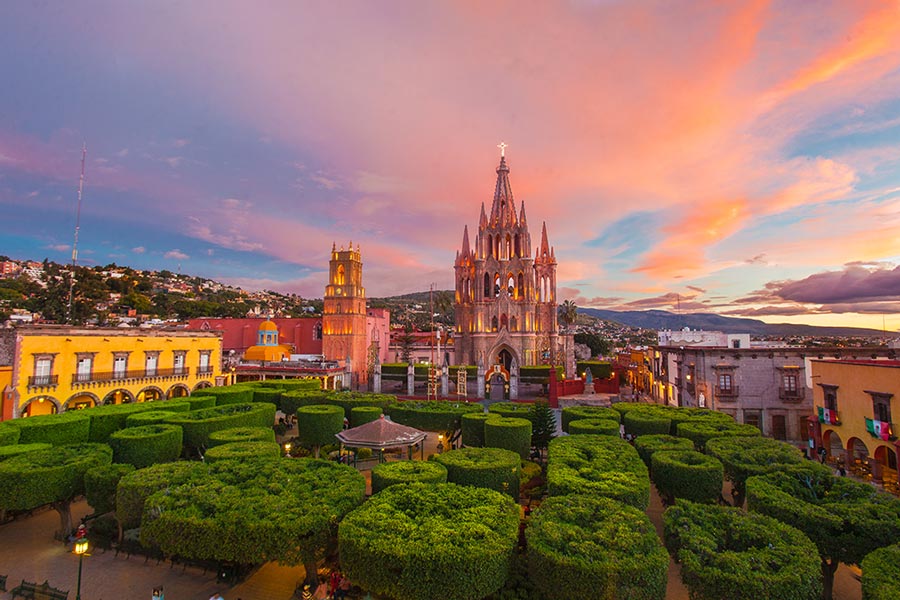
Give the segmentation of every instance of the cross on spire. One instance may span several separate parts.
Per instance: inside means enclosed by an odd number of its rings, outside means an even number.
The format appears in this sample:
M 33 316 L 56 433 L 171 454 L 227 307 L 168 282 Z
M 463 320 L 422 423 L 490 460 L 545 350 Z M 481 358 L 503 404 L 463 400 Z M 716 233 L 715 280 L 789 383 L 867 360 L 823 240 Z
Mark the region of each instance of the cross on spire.
M 505 157 L 505 148 L 509 146 L 504 142 L 500 141 L 502 142 L 496 146 L 501 149 L 501 158 Z

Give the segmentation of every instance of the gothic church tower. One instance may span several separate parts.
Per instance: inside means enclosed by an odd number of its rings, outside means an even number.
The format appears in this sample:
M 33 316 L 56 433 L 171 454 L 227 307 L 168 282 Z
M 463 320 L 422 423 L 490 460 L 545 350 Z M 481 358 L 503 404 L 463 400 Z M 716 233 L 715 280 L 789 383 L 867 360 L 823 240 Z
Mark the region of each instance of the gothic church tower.
M 329 279 L 324 295 L 323 318 L 323 354 L 326 360 L 351 360 L 354 387 L 366 383 L 367 375 L 367 334 L 365 290 L 362 284 L 362 264 L 359 244 L 354 251 L 351 243 L 346 251 L 343 247 L 339 250 L 333 245 L 330 262 Z

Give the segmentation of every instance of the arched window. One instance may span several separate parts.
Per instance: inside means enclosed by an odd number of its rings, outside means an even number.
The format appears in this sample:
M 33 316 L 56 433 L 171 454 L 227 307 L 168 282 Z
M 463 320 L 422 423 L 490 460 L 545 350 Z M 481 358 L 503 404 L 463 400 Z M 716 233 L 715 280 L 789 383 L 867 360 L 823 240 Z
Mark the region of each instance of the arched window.
M 509 259 L 512 253 L 512 239 L 510 235 L 511 234 L 507 234 L 505 240 L 504 258 Z
M 494 280 L 494 296 L 497 297 L 500 295 L 501 283 L 501 281 L 499 273 L 495 273 Z
M 489 298 L 492 296 L 491 289 L 491 283 L 489 274 L 485 272 L 484 277 L 484 298 Z
M 521 251 L 521 247 L 520 236 L 517 232 L 514 239 L 514 247 L 515 257 L 519 258 L 522 256 Z
M 510 331 L 514 332 L 518 331 L 517 323 L 517 319 L 515 316 L 511 316 L 509 321 L 510 325 L 509 324 Z
M 498 320 L 496 316 L 494 316 L 493 318 L 492 316 L 491 327 L 491 331 L 495 333 L 498 329 Z
M 517 297 L 517 291 L 515 288 L 515 280 L 511 272 L 507 277 L 507 291 L 510 297 Z
M 494 256 L 493 240 L 493 236 L 489 234 L 487 237 L 488 253 L 489 256 L 492 257 Z
M 519 272 L 517 279 L 517 298 L 522 298 L 525 296 L 524 277 L 523 273 Z
M 345 272 L 344 265 L 340 264 L 342 265 L 338 265 L 335 283 L 338 285 L 345 285 Z
M 500 327 L 501 329 L 508 328 L 508 318 L 506 314 L 502 314 L 501 316 L 500 323 Z

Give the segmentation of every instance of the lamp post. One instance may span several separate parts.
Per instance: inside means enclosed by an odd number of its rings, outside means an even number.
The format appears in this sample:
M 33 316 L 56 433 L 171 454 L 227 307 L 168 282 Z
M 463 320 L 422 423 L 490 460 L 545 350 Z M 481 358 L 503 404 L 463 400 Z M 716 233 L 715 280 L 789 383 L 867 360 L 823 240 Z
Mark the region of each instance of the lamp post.
M 81 600 L 80 591 L 82 575 L 82 571 L 83 557 L 87 554 L 89 547 L 88 539 L 86 538 L 83 530 L 79 527 L 79 535 L 76 539 L 73 552 L 79 556 L 79 562 L 77 583 L 76 592 L 76 600 Z

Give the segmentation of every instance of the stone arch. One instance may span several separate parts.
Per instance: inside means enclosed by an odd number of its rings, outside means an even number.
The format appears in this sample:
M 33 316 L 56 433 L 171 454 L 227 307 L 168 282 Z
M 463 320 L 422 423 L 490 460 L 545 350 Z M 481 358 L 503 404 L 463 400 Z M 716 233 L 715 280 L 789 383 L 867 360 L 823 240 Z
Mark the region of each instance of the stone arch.
M 516 287 L 516 281 L 514 276 L 511 272 L 507 274 L 507 291 L 509 296 L 515 298 L 519 296 L 519 291 Z
M 335 284 L 339 285 L 345 285 L 345 269 L 343 264 L 339 264 L 337 268 Z
M 486 299 L 492 297 L 490 277 L 489 273 L 484 273 L 484 298 Z
M 138 393 L 136 397 L 136 403 L 157 401 L 163 399 L 165 396 L 162 390 L 156 386 L 147 386 Z
M 525 296 L 524 275 L 520 270 L 517 277 L 517 296 L 516 294 L 517 299 L 521 299 Z
M 520 365 L 521 361 L 516 351 L 508 344 L 504 342 L 501 342 L 491 350 L 490 357 L 490 364 L 492 365 L 497 364 L 498 360 L 505 370 L 509 373 L 513 362 Z
M 509 327 L 510 331 L 515 332 L 519 331 L 518 330 L 518 322 L 516 317 L 512 316 L 509 320 Z
M 54 397 L 46 395 L 39 395 L 31 398 L 19 407 L 19 416 L 24 417 L 59 413 L 61 410 L 60 402 Z
M 63 411 L 83 409 L 99 405 L 100 401 L 99 397 L 91 392 L 83 391 L 79 391 L 70 396 L 63 405 Z
M 823 446 L 826 450 L 828 456 L 835 457 L 843 461 L 845 449 L 840 436 L 836 431 L 829 429 L 824 431 L 822 436 L 823 442 Z
M 185 397 L 190 395 L 190 390 L 185 384 L 179 383 L 173 385 L 167 390 L 166 395 L 166 399 Z
M 489 233 L 487 237 L 488 255 L 490 257 L 494 257 L 493 236 Z
M 491 320 L 491 331 L 494 332 L 498 331 L 498 321 L 497 316 L 493 316 Z
M 500 322 L 499 327 L 501 329 L 508 329 L 509 325 L 507 313 L 503 313 L 500 318 Z
M 104 405 L 119 404 L 125 404 L 134 402 L 134 395 L 129 391 L 125 389 L 117 389 L 107 393 L 102 402 Z
M 211 383 L 207 381 L 199 381 L 194 387 L 192 391 L 192 392 L 196 392 L 198 390 L 206 388 L 212 387 Z
M 897 455 L 895 451 L 886 445 L 882 444 L 875 449 L 874 457 L 884 466 L 895 471 L 897 470 Z
M 846 450 L 851 460 L 858 460 L 865 461 L 870 456 L 867 445 L 860 439 L 855 437 L 848 438 Z

